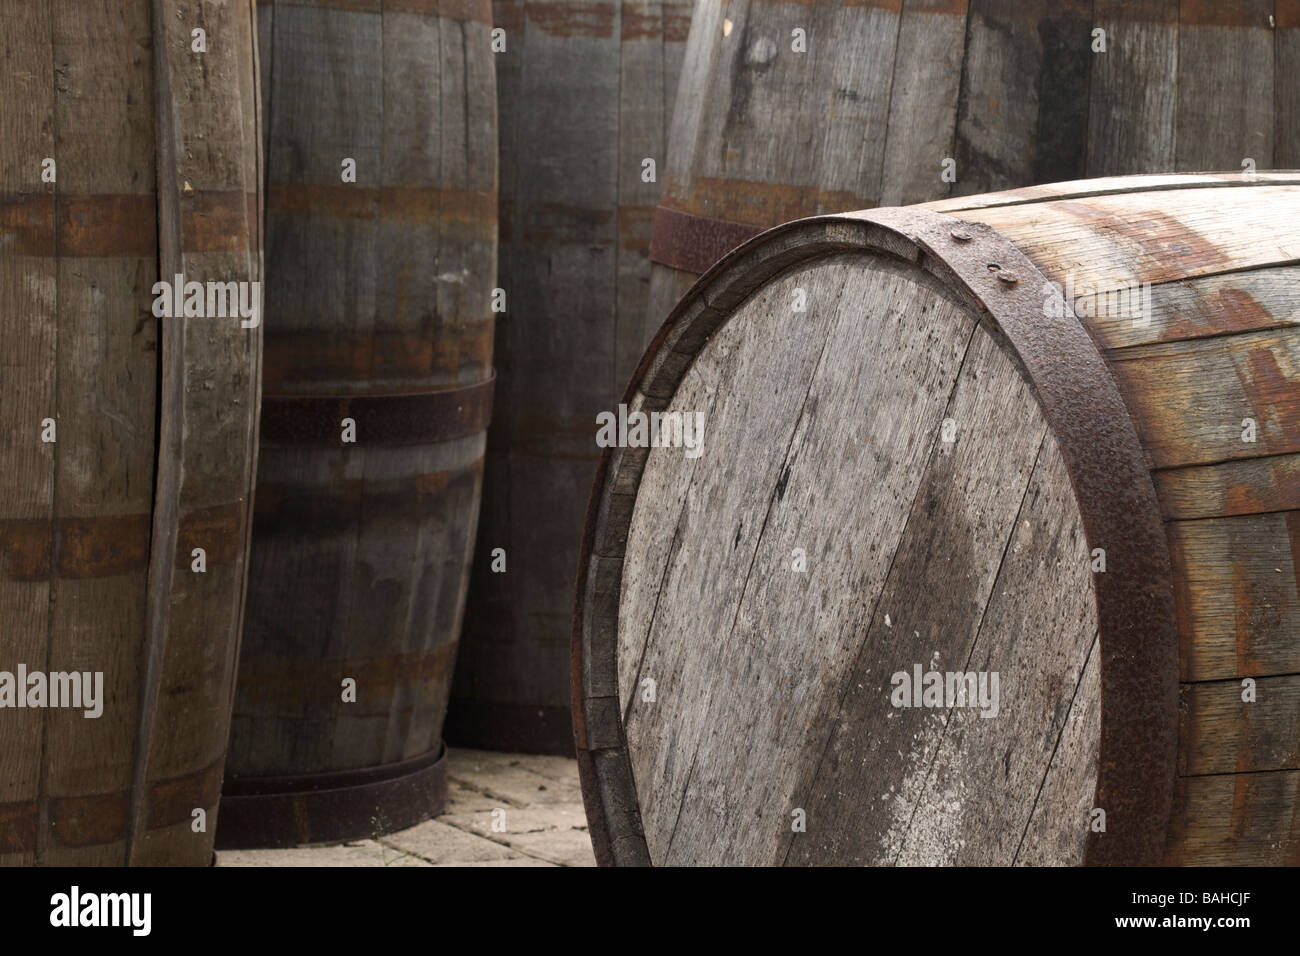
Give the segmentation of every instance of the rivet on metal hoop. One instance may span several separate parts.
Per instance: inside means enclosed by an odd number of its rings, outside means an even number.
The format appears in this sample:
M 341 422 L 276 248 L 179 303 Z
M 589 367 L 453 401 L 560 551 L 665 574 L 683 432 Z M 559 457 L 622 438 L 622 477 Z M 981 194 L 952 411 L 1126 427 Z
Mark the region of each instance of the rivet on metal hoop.
M 1017 275 L 1011 272 L 1004 271 L 1000 265 L 996 263 L 990 263 L 987 267 L 989 272 L 993 274 L 1003 283 L 1007 285 L 1014 285 L 1019 281 Z

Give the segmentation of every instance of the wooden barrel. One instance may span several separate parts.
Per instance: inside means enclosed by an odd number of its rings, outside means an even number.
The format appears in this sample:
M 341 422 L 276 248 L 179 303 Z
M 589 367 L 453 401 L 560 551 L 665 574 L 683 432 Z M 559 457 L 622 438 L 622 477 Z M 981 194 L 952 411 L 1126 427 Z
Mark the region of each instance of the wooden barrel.
M 496 347 L 499 382 L 488 450 L 478 543 L 446 737 L 454 745 L 532 752 L 573 753 L 566 647 L 584 503 L 597 464 L 586 423 L 615 400 L 644 349 L 640 328 L 649 273 L 647 253 L 675 84 L 689 22 L 690 0 L 496 0 L 493 10 L 507 47 L 496 55 L 501 116 L 501 265 L 499 282 L 508 305 L 498 324 Z
M 698 3 L 672 125 L 665 185 L 654 227 L 652 284 L 641 337 L 646 343 L 696 276 L 730 248 L 768 227 L 800 217 L 879 206 L 892 206 L 1087 177 L 1242 168 L 1249 159 L 1257 169 L 1300 167 L 1300 5 L 1269 0 L 1027 0 L 735 0 Z M 807 52 L 795 51 L 799 29 Z M 956 182 L 944 180 L 947 161 Z
M 1298 173 L 1112 178 L 809 219 L 773 229 L 715 265 L 671 315 L 624 395 L 629 437 L 638 413 L 681 416 L 658 419 L 659 445 L 606 449 L 589 511 L 573 633 L 579 763 L 596 852 L 603 863 L 853 864 L 1300 863 L 1300 268 L 1297 264 Z
M 218 845 L 277 845 L 350 839 L 412 825 L 440 810 L 445 794 L 442 730 L 473 548 L 492 388 L 492 297 L 496 264 L 496 109 L 488 2 L 345 4 L 293 1 L 259 4 L 267 168 L 268 324 L 261 450 L 247 615 Z
M 259 199 L 256 56 L 251 3 L 127 0 L 111 4 L 34 0 L 3 6 L 0 25 L 5 41 L 0 81 L 6 131 L 0 142 L 0 365 L 0 458 L 6 470 L 0 538 L 0 614 L 6 623 L 0 665 L 0 862 L 25 865 L 206 865 L 211 862 L 240 628 L 255 459 L 261 341 Z

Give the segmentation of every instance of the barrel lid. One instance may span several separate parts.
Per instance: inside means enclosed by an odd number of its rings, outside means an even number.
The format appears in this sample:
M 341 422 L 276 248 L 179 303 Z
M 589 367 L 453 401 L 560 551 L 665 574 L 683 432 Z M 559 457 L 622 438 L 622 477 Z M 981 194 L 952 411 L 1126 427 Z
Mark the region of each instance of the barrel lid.
M 966 308 L 1016 363 L 1034 395 L 1067 473 L 1089 549 L 1104 549 L 1105 571 L 1092 575 L 1100 654 L 1100 725 L 1094 806 L 1106 810 L 1106 829 L 1088 832 L 1085 863 L 1143 864 L 1160 860 L 1172 800 L 1177 736 L 1177 631 L 1170 560 L 1154 492 L 1135 428 L 1100 353 L 1068 305 L 1030 260 L 991 227 L 920 208 L 872 210 L 796 221 L 761 234 L 717 263 L 679 304 L 652 344 L 622 400 L 629 409 L 667 409 L 697 357 L 744 303 L 765 287 L 818 259 L 865 252 L 891 268 L 923 274 Z M 638 791 L 624 720 L 629 705 L 619 672 L 619 606 L 624 556 L 648 451 L 643 448 L 606 448 L 588 510 L 572 632 L 574 715 L 585 799 L 597 854 L 602 863 L 643 864 L 653 861 L 642 818 L 646 781 Z M 714 796 L 726 783 L 713 780 Z

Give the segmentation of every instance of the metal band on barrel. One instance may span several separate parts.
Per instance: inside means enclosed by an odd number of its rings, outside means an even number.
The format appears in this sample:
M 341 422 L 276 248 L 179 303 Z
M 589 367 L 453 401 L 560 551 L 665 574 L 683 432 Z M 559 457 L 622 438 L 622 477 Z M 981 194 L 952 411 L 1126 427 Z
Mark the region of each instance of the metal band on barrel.
M 652 261 L 682 271 L 701 275 L 731 250 L 764 231 L 763 227 L 695 215 L 662 206 L 656 207 L 649 257 Z
M 283 847 L 371 838 L 378 832 L 387 833 L 411 827 L 440 813 L 446 802 L 446 747 L 442 746 L 416 758 L 372 768 L 282 777 L 227 777 L 223 784 L 216 837 L 217 850 Z
M 330 396 L 264 396 L 261 417 L 261 442 L 273 445 L 315 444 L 339 445 L 342 420 L 351 418 L 355 423 L 357 444 L 424 444 L 448 441 L 484 432 L 490 421 L 495 378 L 495 374 L 482 382 L 460 388 L 372 395 Z

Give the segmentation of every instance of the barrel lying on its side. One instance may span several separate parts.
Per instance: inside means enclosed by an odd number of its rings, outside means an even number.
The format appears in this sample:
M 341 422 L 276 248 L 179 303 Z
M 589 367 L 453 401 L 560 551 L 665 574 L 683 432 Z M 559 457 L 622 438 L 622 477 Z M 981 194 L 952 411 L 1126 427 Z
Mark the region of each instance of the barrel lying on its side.
M 1263 0 L 852 0 L 733 0 L 725 4 L 702 0 L 696 7 L 672 124 L 663 192 L 654 228 L 652 280 L 640 345 L 646 343 L 696 276 L 731 248 L 765 228 L 800 217 L 878 206 L 893 206 L 1077 178 L 1142 173 L 1300 166 L 1300 7 Z
M 451 744 L 513 751 L 573 753 L 566 650 L 572 583 L 578 557 L 583 506 L 597 460 L 587 436 L 591 421 L 615 399 L 644 349 L 640 326 L 650 265 L 646 255 L 662 172 L 668 119 L 689 19 L 690 0 L 496 0 L 496 25 L 505 31 L 505 51 L 498 53 L 501 119 L 501 265 L 499 282 L 508 303 L 497 332 L 498 394 L 488 445 L 481 524 L 446 735 Z
M 125 0 L 111 4 L 32 0 L 2 7 L 4 135 L 0 139 L 0 422 L 0 458 L 5 468 L 0 561 L 0 863 L 64 865 L 208 865 L 211 861 L 240 627 L 255 459 L 261 340 L 259 206 L 256 54 L 252 2 Z M 193 31 L 201 26 L 210 42 L 205 54 L 192 51 Z
M 774 229 L 723 259 L 671 314 L 624 399 L 632 411 L 704 416 L 693 447 L 625 447 L 607 451 L 592 499 L 572 637 L 580 767 L 597 856 L 605 863 L 849 864 L 1296 863 L 1300 833 L 1300 295 L 1296 238 L 1300 177 L 1282 173 L 1104 179 L 805 220 Z
M 438 811 L 446 793 L 441 734 L 473 547 L 492 385 L 492 297 L 496 243 L 496 114 L 488 0 L 447 5 L 396 4 L 383 11 L 297 1 L 259 6 L 266 129 L 269 309 L 262 444 L 247 615 L 219 840 L 222 847 L 346 840 L 411 825 Z

